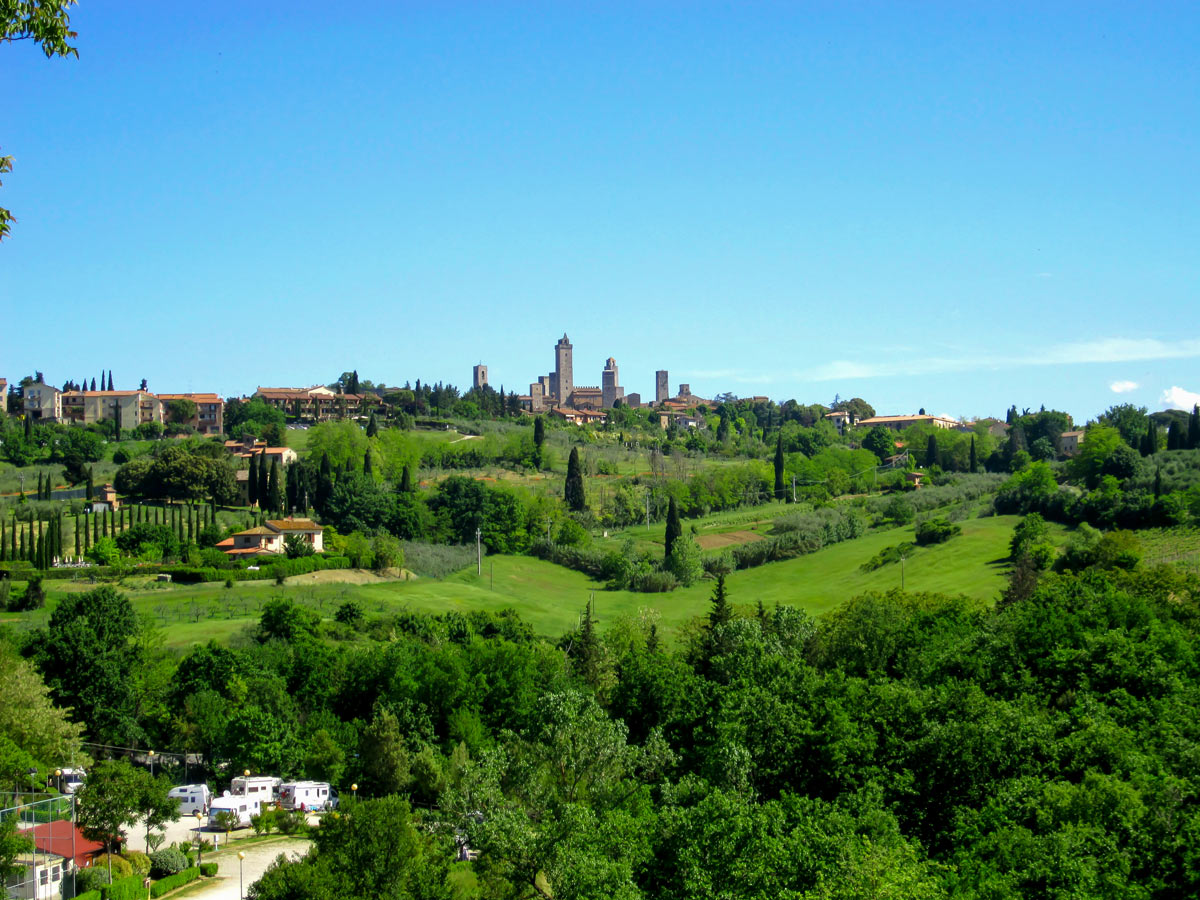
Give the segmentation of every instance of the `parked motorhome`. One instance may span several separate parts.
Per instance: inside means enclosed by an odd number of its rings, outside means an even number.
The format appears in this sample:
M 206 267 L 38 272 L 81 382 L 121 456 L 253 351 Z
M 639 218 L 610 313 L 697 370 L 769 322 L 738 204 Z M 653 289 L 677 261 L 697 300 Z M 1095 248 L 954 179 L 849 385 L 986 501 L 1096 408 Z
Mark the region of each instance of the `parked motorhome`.
M 280 804 L 283 809 L 309 811 L 335 809 L 338 803 L 338 794 L 328 783 L 307 781 L 285 783 L 280 786 L 279 793 Z
M 271 776 L 239 776 L 232 779 L 230 793 L 236 796 L 244 796 L 265 803 L 276 802 L 279 798 L 278 792 L 282 779 Z
M 82 786 L 87 775 L 83 769 L 73 768 L 63 768 L 58 779 L 59 790 L 65 794 L 73 794 Z
M 212 799 L 211 791 L 206 784 L 182 785 L 171 789 L 168 796 L 179 800 L 181 816 L 191 816 L 198 812 L 204 814 L 208 812 Z
M 211 801 L 208 813 L 208 827 L 223 829 L 223 825 L 218 820 L 219 814 L 225 811 L 232 811 L 238 815 L 237 827 L 245 827 L 251 825 L 250 816 L 260 814 L 263 804 L 257 799 L 241 795 L 226 794 Z

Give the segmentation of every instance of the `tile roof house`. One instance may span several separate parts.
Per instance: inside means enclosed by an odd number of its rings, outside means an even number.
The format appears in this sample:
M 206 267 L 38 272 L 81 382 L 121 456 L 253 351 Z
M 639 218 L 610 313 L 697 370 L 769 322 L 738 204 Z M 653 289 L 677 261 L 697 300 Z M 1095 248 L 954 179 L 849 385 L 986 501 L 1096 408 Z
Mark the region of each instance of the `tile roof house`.
M 905 416 L 875 416 L 861 419 L 855 424 L 861 428 L 871 428 L 879 426 L 896 430 L 901 430 L 919 424 L 929 424 L 940 429 L 953 429 L 958 427 L 960 423 L 955 420 L 938 416 L 917 414 Z
M 216 546 L 228 555 L 237 558 L 283 554 L 285 550 L 285 539 L 290 536 L 299 537 L 313 547 L 314 552 L 323 552 L 323 528 L 312 520 L 305 518 L 285 518 L 266 521 L 261 525 L 236 533 Z

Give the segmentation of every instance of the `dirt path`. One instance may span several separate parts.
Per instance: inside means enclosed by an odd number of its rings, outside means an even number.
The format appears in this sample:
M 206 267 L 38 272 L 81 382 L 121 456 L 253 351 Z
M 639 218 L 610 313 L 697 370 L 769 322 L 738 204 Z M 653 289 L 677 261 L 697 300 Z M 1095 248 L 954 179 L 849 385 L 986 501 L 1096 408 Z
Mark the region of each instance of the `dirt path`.
M 383 574 L 360 569 L 341 569 L 339 570 L 325 570 L 299 575 L 290 576 L 285 579 L 285 584 L 290 585 L 332 584 L 337 583 L 360 584 L 370 584 L 388 582 L 404 578 L 398 569 L 385 569 Z M 408 573 L 409 578 L 415 577 Z
M 201 897 L 205 900 L 240 900 L 246 889 L 259 878 L 281 853 L 291 860 L 297 860 L 307 853 L 311 843 L 308 839 L 285 838 L 275 841 L 254 844 L 244 848 L 245 859 L 241 861 L 239 878 L 239 862 L 235 849 L 215 854 L 205 860 L 219 862 L 218 875 L 211 879 L 206 879 L 198 885 L 183 889 L 182 894 L 188 898 Z

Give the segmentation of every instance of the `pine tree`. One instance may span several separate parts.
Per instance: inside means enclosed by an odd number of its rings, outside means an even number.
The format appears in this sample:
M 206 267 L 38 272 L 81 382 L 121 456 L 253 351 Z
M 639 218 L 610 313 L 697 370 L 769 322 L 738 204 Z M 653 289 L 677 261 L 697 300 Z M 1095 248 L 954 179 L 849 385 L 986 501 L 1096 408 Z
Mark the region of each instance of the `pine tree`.
M 564 493 L 564 499 L 569 510 L 573 512 L 582 512 L 586 506 L 583 479 L 577 447 L 573 447 L 569 456 Z
M 784 500 L 784 461 L 783 438 L 781 431 L 777 437 L 774 460 L 774 478 L 775 500 Z
M 539 416 L 535 419 L 534 426 L 534 469 L 541 470 L 543 459 L 543 447 L 545 439 L 545 425 L 543 416 Z
M 366 429 L 366 434 L 368 438 L 372 438 L 378 435 L 378 425 L 375 411 L 372 410 L 369 417 Z
M 973 474 L 977 471 L 977 456 L 975 438 L 973 435 L 970 442 L 969 457 L 969 472 Z
M 669 560 L 676 540 L 682 536 L 682 526 L 675 496 L 671 496 L 669 502 L 664 539 L 664 560 Z
M 273 513 L 281 513 L 283 509 L 283 486 L 281 482 L 281 470 L 278 458 L 272 460 L 269 475 L 269 483 L 267 495 L 267 506 Z

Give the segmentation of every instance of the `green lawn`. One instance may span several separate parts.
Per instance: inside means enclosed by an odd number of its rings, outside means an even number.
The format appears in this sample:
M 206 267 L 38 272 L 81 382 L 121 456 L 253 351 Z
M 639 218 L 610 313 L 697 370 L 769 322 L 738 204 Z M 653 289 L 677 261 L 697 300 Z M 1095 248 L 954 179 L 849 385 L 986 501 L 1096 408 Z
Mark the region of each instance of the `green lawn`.
M 340 603 L 354 599 L 371 617 L 408 608 L 430 612 L 515 609 L 539 633 L 553 638 L 574 627 L 589 598 L 594 596 L 596 613 L 602 625 L 621 615 L 636 615 L 642 610 L 654 610 L 666 635 L 707 611 L 713 583 L 709 580 L 662 595 L 607 590 L 581 573 L 529 557 L 495 556 L 484 559 L 482 577 L 472 567 L 442 580 L 422 579 L 365 584 L 291 584 L 280 587 L 271 582 L 239 582 L 230 590 L 220 583 L 193 586 L 148 584 L 144 579 L 125 585 L 137 610 L 154 617 L 165 631 L 168 646 L 182 648 L 213 638 L 224 641 L 257 618 L 264 601 L 285 595 L 329 618 Z M 864 574 L 859 566 L 884 548 L 913 538 L 913 528 L 874 531 L 859 539 L 828 547 L 812 555 L 732 573 L 726 582 L 730 597 L 736 606 L 793 604 L 818 616 L 858 593 L 900 587 L 901 567 L 895 564 Z M 904 564 L 903 579 L 908 590 L 966 594 L 989 602 L 997 597 L 1005 581 L 1009 540 L 1016 516 L 964 520 L 961 534 L 942 545 L 916 549 Z M 47 611 L 0 617 L 25 628 L 44 623 Z M 50 582 L 50 608 L 68 591 L 84 589 L 88 586 Z

